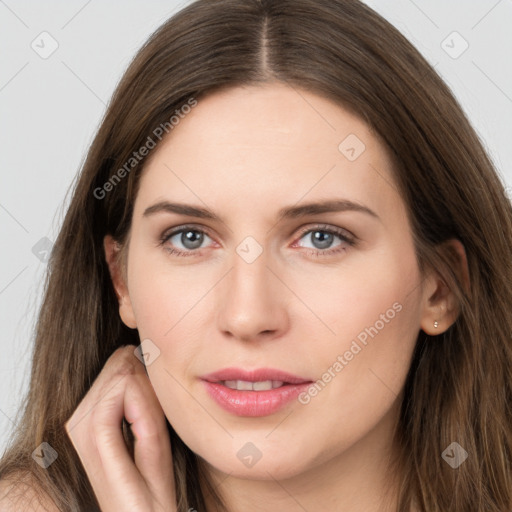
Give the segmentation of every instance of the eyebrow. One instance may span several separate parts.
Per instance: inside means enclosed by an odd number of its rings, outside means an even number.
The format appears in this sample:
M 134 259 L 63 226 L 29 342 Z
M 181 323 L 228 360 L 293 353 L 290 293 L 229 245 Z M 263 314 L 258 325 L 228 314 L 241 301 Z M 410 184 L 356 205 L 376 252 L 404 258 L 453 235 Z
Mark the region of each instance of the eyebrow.
M 293 219 L 309 215 L 313 215 L 325 213 L 336 212 L 352 211 L 364 213 L 378 219 L 380 218 L 375 212 L 366 206 L 344 199 L 334 199 L 325 201 L 305 203 L 299 206 L 291 206 L 282 208 L 278 212 L 278 218 L 289 219 Z M 181 203 L 174 203 L 166 201 L 161 201 L 149 207 L 144 211 L 143 216 L 146 217 L 163 212 L 172 213 L 224 222 L 221 218 L 213 212 L 207 208 L 200 207 Z

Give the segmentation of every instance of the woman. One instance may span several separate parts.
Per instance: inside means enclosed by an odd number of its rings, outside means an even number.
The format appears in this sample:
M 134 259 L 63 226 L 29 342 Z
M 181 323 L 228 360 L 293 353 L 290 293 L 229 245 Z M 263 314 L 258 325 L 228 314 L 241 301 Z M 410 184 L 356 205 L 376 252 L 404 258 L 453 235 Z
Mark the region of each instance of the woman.
M 18 437 L 0 463 L 7 510 L 175 510 L 182 511 L 289 510 L 503 511 L 512 509 L 511 455 L 512 333 L 512 211 L 502 183 L 458 103 L 434 70 L 399 32 L 364 4 L 355 1 L 271 0 L 199 0 L 166 22 L 140 50 L 117 88 L 87 158 L 50 261 L 46 293 L 38 324 L 30 391 Z

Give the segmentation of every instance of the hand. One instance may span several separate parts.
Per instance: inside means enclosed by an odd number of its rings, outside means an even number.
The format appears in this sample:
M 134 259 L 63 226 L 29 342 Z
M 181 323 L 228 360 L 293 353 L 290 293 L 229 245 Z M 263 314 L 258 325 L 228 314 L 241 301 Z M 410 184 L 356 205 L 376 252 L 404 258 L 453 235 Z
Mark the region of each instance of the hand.
M 135 346 L 129 345 L 117 349 L 110 357 L 88 392 L 65 425 L 65 429 L 79 456 L 103 512 L 161 512 L 177 511 L 170 440 L 163 411 L 143 366 L 134 354 Z M 130 455 L 121 430 L 123 416 L 130 425 L 135 439 L 134 448 L 134 460 Z

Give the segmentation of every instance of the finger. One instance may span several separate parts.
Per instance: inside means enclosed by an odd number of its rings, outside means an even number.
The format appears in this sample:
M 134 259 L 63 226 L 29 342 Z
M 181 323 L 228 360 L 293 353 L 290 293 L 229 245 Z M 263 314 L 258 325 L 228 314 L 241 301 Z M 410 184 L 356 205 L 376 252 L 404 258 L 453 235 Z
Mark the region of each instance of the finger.
M 141 492 L 143 482 L 129 454 L 122 436 L 121 425 L 123 414 L 124 397 L 128 382 L 140 370 L 133 362 L 133 346 L 117 349 L 109 359 L 84 398 L 66 425 L 66 429 L 87 473 L 92 486 L 100 503 L 107 499 L 110 504 L 126 502 L 127 499 L 137 501 L 137 493 L 147 498 L 147 492 Z
M 174 492 L 174 478 L 170 440 L 165 416 L 151 384 L 145 372 L 141 372 L 136 377 L 125 395 L 125 402 L 124 407 L 126 420 L 131 424 L 131 429 L 135 438 L 134 449 L 135 464 L 150 489 L 155 496 L 161 496 L 167 499 L 171 496 L 170 491 Z
M 100 502 L 104 499 L 117 503 L 129 502 L 134 504 L 139 500 L 138 496 L 143 492 L 142 479 L 129 453 L 123 438 L 121 427 L 124 413 L 124 402 L 127 391 L 131 386 L 131 373 L 125 373 L 117 377 L 117 381 L 114 384 L 95 406 L 91 414 L 91 423 L 90 428 L 96 449 L 86 459 L 89 466 L 97 464 L 102 468 L 102 472 L 97 473 L 95 481 L 91 478 L 91 482 Z

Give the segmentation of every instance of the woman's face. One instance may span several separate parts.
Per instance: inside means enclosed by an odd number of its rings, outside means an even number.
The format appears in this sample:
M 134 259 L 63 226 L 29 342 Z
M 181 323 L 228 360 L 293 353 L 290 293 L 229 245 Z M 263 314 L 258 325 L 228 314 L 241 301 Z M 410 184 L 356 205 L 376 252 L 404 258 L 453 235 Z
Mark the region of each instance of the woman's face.
M 239 477 L 261 479 L 290 477 L 342 456 L 358 460 L 378 455 L 388 445 L 418 332 L 424 321 L 427 292 L 418 268 L 406 210 L 393 179 L 391 165 L 383 146 L 361 120 L 325 98 L 280 84 L 231 89 L 200 100 L 159 145 L 144 170 L 134 208 L 128 251 L 127 284 L 129 298 L 120 309 L 124 321 L 137 329 L 149 355 L 147 367 L 149 377 L 168 420 L 186 444 L 216 469 Z M 186 212 L 185 207 L 211 213 Z M 231 373 L 211 375 L 227 368 Z M 183 207 L 180 214 L 170 203 Z

